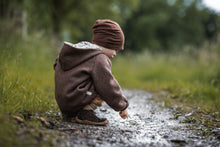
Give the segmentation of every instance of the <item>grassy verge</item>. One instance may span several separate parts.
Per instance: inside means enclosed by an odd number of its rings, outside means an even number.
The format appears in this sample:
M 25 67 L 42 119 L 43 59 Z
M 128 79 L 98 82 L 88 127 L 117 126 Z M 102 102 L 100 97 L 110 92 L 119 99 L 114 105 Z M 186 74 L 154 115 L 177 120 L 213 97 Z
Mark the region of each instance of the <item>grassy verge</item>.
M 139 55 L 129 55 L 124 57 L 120 57 L 114 60 L 113 67 L 113 72 L 118 80 L 122 87 L 133 88 L 141 88 L 155 93 L 159 99 L 155 99 L 164 106 L 170 107 L 174 109 L 176 114 L 176 120 L 180 115 L 189 116 L 183 121 L 214 128 L 220 127 L 220 63 L 220 56 L 219 43 L 214 45 L 208 45 L 198 50 L 196 49 L 185 49 L 183 52 L 167 54 L 162 53 L 156 54 L 152 54 L 147 52 Z
M 220 109 L 220 89 L 220 78 L 219 51 L 217 50 L 217 46 L 213 46 L 213 49 L 205 48 L 199 51 L 196 51 L 193 56 L 189 53 L 168 54 L 170 55 L 162 54 L 155 54 L 155 55 L 147 53 L 139 55 L 134 56 L 122 57 L 115 59 L 113 65 L 113 72 L 118 80 L 122 87 L 133 88 L 139 88 L 146 89 L 150 91 L 159 91 L 163 90 L 169 93 L 172 98 L 177 98 L 182 101 L 190 103 L 194 105 L 200 105 L 210 110 L 219 111 Z
M 0 146 L 29 146 L 33 145 L 42 146 L 50 146 L 55 144 L 56 142 L 55 136 L 58 136 L 56 132 L 52 130 L 45 129 L 42 125 L 40 121 L 36 119 L 38 116 L 46 118 L 49 111 L 58 112 L 59 110 L 54 99 L 54 79 L 53 72 L 54 50 L 49 44 L 47 40 L 39 41 L 33 40 L 29 40 L 25 41 L 19 40 L 20 41 L 1 44 L 0 49 L 0 111 Z

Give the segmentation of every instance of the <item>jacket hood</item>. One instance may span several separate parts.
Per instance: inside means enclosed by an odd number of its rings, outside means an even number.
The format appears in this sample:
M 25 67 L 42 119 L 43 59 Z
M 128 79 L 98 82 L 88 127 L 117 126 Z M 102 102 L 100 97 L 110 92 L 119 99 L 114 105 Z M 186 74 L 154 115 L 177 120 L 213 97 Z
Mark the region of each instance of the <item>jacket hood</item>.
M 89 42 L 84 41 L 76 44 L 73 44 L 69 42 L 64 42 L 63 46 L 59 55 L 59 61 L 62 69 L 65 71 L 75 67 L 76 66 L 99 54 L 101 54 L 103 53 L 102 49 L 98 46 Z

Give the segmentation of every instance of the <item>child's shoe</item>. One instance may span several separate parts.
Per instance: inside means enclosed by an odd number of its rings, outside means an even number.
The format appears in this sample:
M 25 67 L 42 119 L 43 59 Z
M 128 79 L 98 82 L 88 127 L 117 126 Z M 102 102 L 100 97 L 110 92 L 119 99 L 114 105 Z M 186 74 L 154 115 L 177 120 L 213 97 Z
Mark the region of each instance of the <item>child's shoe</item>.
M 75 118 L 76 122 L 84 124 L 97 125 L 104 125 L 108 124 L 108 120 L 105 118 L 99 118 L 96 116 L 94 111 L 92 110 L 80 110 Z

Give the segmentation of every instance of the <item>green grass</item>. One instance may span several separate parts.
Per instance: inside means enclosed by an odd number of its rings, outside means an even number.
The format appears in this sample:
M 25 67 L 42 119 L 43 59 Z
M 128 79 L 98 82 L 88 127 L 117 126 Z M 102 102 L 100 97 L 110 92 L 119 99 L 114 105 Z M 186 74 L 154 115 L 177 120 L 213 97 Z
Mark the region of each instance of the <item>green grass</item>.
M 34 44 L 34 42 L 25 42 L 25 44 L 22 43 L 17 45 L 13 52 L 14 55 L 5 52 L 1 54 L 3 62 L 0 67 L 1 73 L 1 84 L 0 88 L 1 104 L 4 104 L 4 109 L 9 113 L 15 113 L 23 111 L 29 111 L 34 113 L 37 112 L 43 112 L 47 110 L 51 109 L 51 100 L 54 96 L 54 87 L 53 64 L 53 59 L 51 55 L 50 56 L 52 50 L 50 47 L 48 50 L 48 46 L 44 41 L 39 47 L 39 44 Z M 3 49 L 4 51 L 8 49 Z
M 53 63 L 60 46 L 54 48 L 54 44 L 49 39 L 41 38 L 35 36 L 26 41 L 18 40 L 2 43 L 0 45 L 0 146 L 21 146 L 30 144 L 34 144 L 50 146 L 54 144 L 53 136 L 57 136 L 55 132 L 43 128 L 39 121 L 36 120 L 36 116 L 48 117 L 46 111 L 60 112 L 54 98 L 54 78 Z M 219 62 L 220 58 L 220 52 L 218 48 L 219 44 L 207 46 L 198 50 L 186 50 L 180 53 L 173 53 L 169 54 L 161 53 L 150 53 L 146 52 L 141 54 L 129 54 L 116 56 L 113 60 L 112 70 L 115 77 L 123 88 L 138 89 L 144 89 L 157 94 L 161 101 L 165 101 L 166 106 L 178 105 L 181 111 L 187 111 L 190 106 L 190 111 L 195 108 L 202 112 L 213 113 L 215 117 L 219 118 L 220 106 L 220 66 Z M 13 119 L 13 115 L 19 116 L 25 119 L 25 125 L 19 124 Z M 161 91 L 165 91 L 165 95 L 160 95 Z M 28 114 L 32 118 L 25 118 Z M 23 135 L 19 138 L 19 133 Z
M 139 55 L 130 55 L 123 57 L 118 58 L 113 60 L 113 72 L 118 80 L 122 87 L 133 88 L 139 88 L 154 92 L 166 91 L 170 97 L 178 97 L 178 101 L 185 102 L 190 105 L 205 107 L 211 111 L 220 111 L 220 61 L 219 54 L 218 45 L 214 45 L 212 46 L 208 46 L 203 48 L 198 51 L 196 49 L 179 53 L 163 54 L 165 53 L 152 54 L 147 52 Z
M 172 108 L 176 114 L 176 116 L 188 114 L 192 113 L 193 115 L 181 122 L 193 123 L 196 125 L 201 125 L 207 127 L 207 130 L 212 130 L 211 128 L 220 127 L 220 63 L 220 56 L 219 43 L 214 45 L 206 46 L 198 50 L 196 49 L 184 49 L 182 52 L 169 54 L 161 53 L 154 54 L 146 52 L 138 55 L 127 55 L 113 60 L 113 73 L 118 80 L 122 87 L 139 89 L 143 89 L 151 92 L 155 94 L 155 101 L 164 106 Z M 201 134 L 205 135 L 212 134 L 212 131 L 199 130 Z
M 51 138 L 55 135 L 50 135 L 45 137 L 49 132 L 38 128 L 42 126 L 40 122 L 36 121 L 36 116 L 40 116 L 47 117 L 46 112 L 50 110 L 57 112 L 59 111 L 54 98 L 54 76 L 53 65 L 55 50 L 49 45 L 47 40 L 40 41 L 29 40 L 25 42 L 21 40 L 16 43 L 17 44 L 12 44 L 12 42 L 1 45 L 0 50 L 0 92 L 0 121 L 0 131 L 0 146 L 25 146 L 29 144 L 51 145 Z M 22 130 L 21 128 L 23 125 L 18 123 L 12 116 L 19 116 L 25 120 L 24 126 Z M 28 119 L 27 116 L 32 116 Z M 17 135 L 22 132 L 22 135 Z M 28 130 L 24 129 L 28 127 Z M 23 136 L 23 138 L 17 136 Z M 41 136 L 40 140 L 38 136 Z

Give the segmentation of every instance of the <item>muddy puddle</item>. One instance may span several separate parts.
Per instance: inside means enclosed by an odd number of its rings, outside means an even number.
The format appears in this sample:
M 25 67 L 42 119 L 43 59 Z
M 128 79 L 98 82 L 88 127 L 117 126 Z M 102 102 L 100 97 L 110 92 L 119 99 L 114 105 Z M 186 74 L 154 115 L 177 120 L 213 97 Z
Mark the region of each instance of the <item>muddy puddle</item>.
M 144 91 L 138 90 L 123 90 L 124 95 L 129 99 L 130 105 L 128 109 L 129 113 L 129 118 L 125 120 L 121 119 L 117 112 L 116 112 L 110 108 L 106 104 L 102 107 L 96 110 L 98 116 L 105 117 L 109 120 L 109 124 L 106 126 L 99 126 L 83 125 L 72 122 L 61 122 L 58 126 L 58 130 L 64 133 L 68 136 L 66 140 L 58 145 L 68 147 L 72 146 L 76 147 L 81 146 L 103 146 L 107 147 L 114 146 L 153 146 L 157 147 L 164 146 L 215 146 L 219 147 L 220 145 L 219 140 L 210 136 L 205 138 L 202 137 L 193 130 L 187 129 L 186 125 L 190 125 L 188 124 L 179 123 L 179 120 L 173 120 L 173 115 L 169 109 L 162 108 L 157 105 L 152 99 L 151 101 L 152 95 Z

